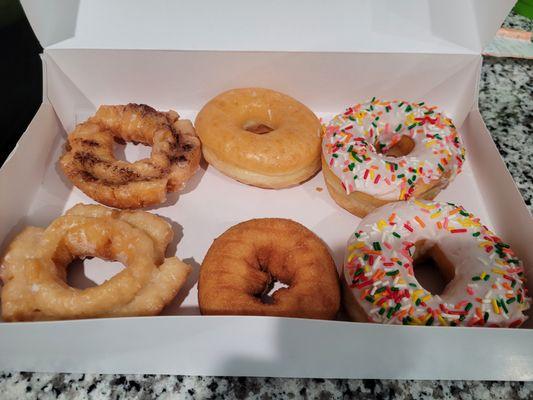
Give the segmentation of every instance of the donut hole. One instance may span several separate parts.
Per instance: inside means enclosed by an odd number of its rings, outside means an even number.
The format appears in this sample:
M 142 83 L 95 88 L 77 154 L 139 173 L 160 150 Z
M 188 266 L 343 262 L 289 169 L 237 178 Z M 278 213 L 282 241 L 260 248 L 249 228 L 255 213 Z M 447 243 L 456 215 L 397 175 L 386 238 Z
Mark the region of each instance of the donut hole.
M 122 161 L 132 163 L 139 160 L 152 157 L 151 156 L 152 147 L 142 143 L 132 142 L 127 142 L 119 138 L 115 138 L 115 143 L 113 147 L 113 153 L 116 159 Z
M 424 241 L 420 241 L 415 244 L 416 249 L 413 264 L 414 275 L 422 287 L 434 295 L 440 295 L 444 293 L 447 285 L 454 279 L 455 273 L 453 266 L 442 251 L 437 244 L 429 244 L 429 247 Z
M 378 145 L 375 146 L 378 153 L 390 157 L 394 157 L 396 158 L 405 156 L 411 153 L 415 147 L 415 143 L 413 139 L 409 136 L 403 135 L 397 143 L 387 149 L 382 147 Z
M 275 129 L 265 123 L 261 122 L 253 121 L 248 121 L 244 123 L 243 128 L 245 130 L 252 133 L 261 135 L 264 134 L 268 133 L 274 130 Z
M 76 258 L 67 266 L 67 284 L 73 288 L 84 289 L 97 286 L 110 279 L 124 269 L 125 267 L 122 263 L 106 261 L 95 257 L 88 257 L 84 259 Z
M 262 303 L 267 304 L 274 304 L 274 293 L 281 289 L 290 287 L 288 285 L 276 279 L 272 279 L 263 292 L 256 296 Z
M 262 291 L 255 294 L 255 297 L 260 300 L 264 304 L 274 304 L 275 302 L 273 297 L 275 293 L 279 290 L 284 288 L 288 288 L 290 285 L 282 281 L 273 275 L 263 262 L 259 261 L 259 268 L 266 276 L 267 281 Z

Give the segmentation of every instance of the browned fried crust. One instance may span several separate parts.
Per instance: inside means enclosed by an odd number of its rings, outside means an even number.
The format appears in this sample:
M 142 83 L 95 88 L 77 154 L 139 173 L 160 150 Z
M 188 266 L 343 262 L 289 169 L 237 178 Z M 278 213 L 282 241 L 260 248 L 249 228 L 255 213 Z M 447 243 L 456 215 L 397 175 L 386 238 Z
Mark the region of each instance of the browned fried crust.
M 340 293 L 338 275 L 333 261 L 324 243 L 312 232 L 300 224 L 286 219 L 267 218 L 250 220 L 234 226 L 217 238 L 209 249 L 201 267 L 198 288 L 199 303 L 202 314 L 239 315 L 260 315 L 325 319 L 334 319 L 340 305 Z M 269 290 L 274 279 L 290 286 L 278 290 L 272 295 L 273 303 L 267 304 L 261 301 L 261 295 Z
M 201 155 L 200 142 L 189 120 L 180 120 L 178 115 L 172 111 L 164 113 L 142 104 L 130 104 L 123 106 L 101 106 L 95 115 L 77 127 L 69 136 L 60 164 L 67 177 L 86 194 L 101 203 L 119 208 L 138 208 L 163 202 L 166 198 L 166 193 L 180 190 L 198 167 Z M 113 154 L 114 141 L 140 143 L 152 146 L 151 158 L 130 163 L 116 159 Z

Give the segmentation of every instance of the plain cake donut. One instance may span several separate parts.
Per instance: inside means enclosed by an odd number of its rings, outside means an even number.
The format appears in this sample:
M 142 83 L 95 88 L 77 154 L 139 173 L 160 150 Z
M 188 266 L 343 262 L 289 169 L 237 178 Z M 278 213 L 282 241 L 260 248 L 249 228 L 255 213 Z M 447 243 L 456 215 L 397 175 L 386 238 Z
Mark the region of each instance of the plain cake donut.
M 302 225 L 288 219 L 266 218 L 250 220 L 231 227 L 214 241 L 201 265 L 198 289 L 200 310 L 202 314 L 276 316 L 321 319 L 333 319 L 340 306 L 340 290 L 337 270 L 326 246 L 316 235 Z M 265 302 L 260 298 L 270 291 L 275 280 L 289 286 L 275 291 L 269 303 Z

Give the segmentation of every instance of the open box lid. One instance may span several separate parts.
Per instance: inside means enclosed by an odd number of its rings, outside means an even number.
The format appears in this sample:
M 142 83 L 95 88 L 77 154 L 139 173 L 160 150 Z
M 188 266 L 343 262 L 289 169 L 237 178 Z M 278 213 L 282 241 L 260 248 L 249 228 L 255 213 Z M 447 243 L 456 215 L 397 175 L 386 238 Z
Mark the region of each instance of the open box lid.
M 64 48 L 247 51 L 370 52 L 408 53 L 480 54 L 485 45 L 490 41 L 513 5 L 514 0 L 455 0 L 439 1 L 417 0 L 390 1 L 384 0 L 297 0 L 293 1 L 277 0 L 199 0 L 195 1 L 145 0 L 23 0 L 22 4 L 37 37 L 43 47 Z

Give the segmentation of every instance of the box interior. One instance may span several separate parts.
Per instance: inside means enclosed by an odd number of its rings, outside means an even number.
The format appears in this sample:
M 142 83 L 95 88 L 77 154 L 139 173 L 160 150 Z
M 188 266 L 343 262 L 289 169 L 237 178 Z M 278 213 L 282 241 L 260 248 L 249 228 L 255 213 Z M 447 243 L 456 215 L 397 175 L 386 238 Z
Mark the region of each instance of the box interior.
M 45 226 L 53 219 L 78 202 L 95 203 L 66 179 L 57 164 L 67 132 L 94 112 L 98 105 L 143 102 L 160 109 L 175 109 L 185 118 L 194 119 L 195 114 L 206 101 L 221 91 L 237 86 L 265 86 L 288 93 L 307 105 L 326 121 L 349 105 L 375 97 L 386 99 L 402 98 L 436 105 L 454 119 L 467 146 L 467 161 L 463 172 L 438 196 L 438 200 L 457 202 L 473 212 L 497 232 L 510 231 L 506 226 L 510 221 L 493 217 L 504 210 L 487 205 L 486 187 L 480 187 L 478 175 L 486 173 L 479 165 L 478 142 L 491 140 L 480 132 L 480 123 L 466 123 L 476 112 L 477 86 L 481 58 L 476 55 L 365 54 L 334 53 L 325 54 L 313 53 L 183 52 L 156 51 L 64 50 L 50 49 L 44 55 L 47 97 L 53 109 L 49 118 L 58 126 L 49 131 L 29 134 L 47 136 L 46 159 L 42 169 L 33 172 L 26 178 L 41 182 L 27 210 L 20 210 L 16 227 L 22 223 Z M 168 315 L 198 315 L 196 283 L 201 262 L 213 239 L 238 222 L 257 217 L 286 217 L 302 223 L 321 237 L 329 245 L 339 270 L 342 266 L 346 241 L 361 220 L 336 205 L 327 192 L 321 173 L 300 186 L 281 190 L 267 190 L 244 185 L 224 176 L 215 169 L 205 164 L 181 193 L 170 195 L 168 201 L 160 207 L 151 207 L 151 211 L 168 219 L 173 225 L 175 238 L 168 251 L 169 255 L 175 254 L 193 266 L 194 272 L 175 302 L 164 311 Z M 108 263 L 94 259 L 75 269 L 71 275 L 72 283 L 82 287 L 108 279 L 123 267 L 117 263 Z M 116 150 L 126 159 L 133 160 L 148 156 L 149 147 L 128 145 Z
M 423 101 L 437 105 L 460 126 L 477 100 L 477 89 L 481 60 L 480 55 L 419 54 L 268 52 L 165 51 L 127 50 L 49 49 L 44 52 L 47 77 L 46 96 L 52 104 L 66 130 L 70 130 L 89 115 L 101 104 L 118 104 L 130 102 L 144 102 L 160 109 L 174 108 L 185 118 L 192 117 L 214 95 L 234 87 L 260 86 L 289 93 L 319 114 L 337 114 L 348 106 L 375 97 L 386 99 L 407 99 L 411 101 Z

